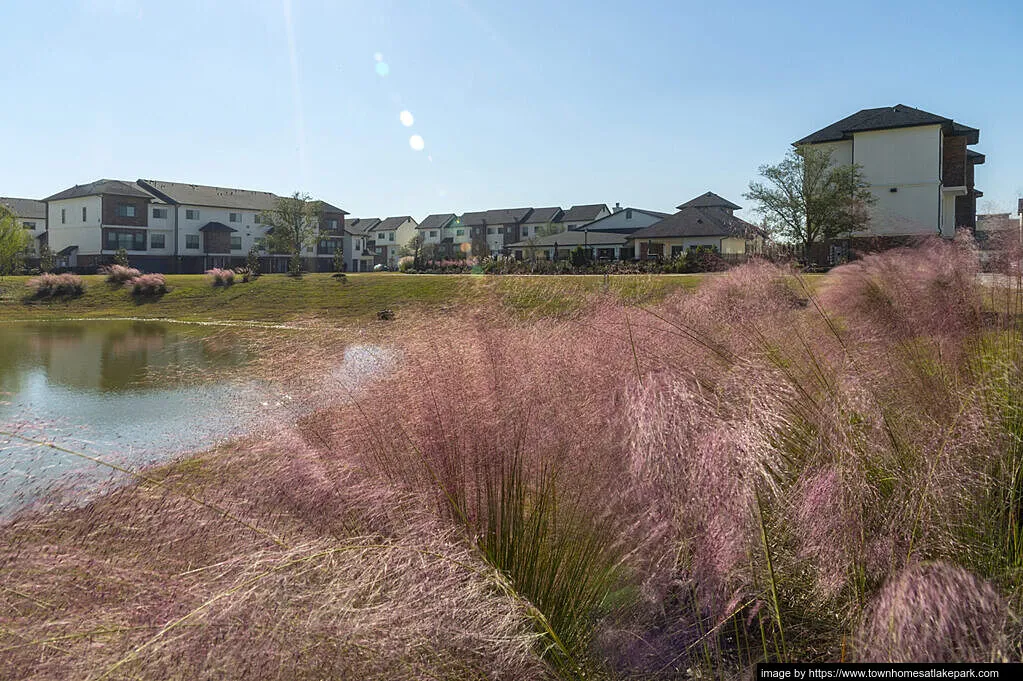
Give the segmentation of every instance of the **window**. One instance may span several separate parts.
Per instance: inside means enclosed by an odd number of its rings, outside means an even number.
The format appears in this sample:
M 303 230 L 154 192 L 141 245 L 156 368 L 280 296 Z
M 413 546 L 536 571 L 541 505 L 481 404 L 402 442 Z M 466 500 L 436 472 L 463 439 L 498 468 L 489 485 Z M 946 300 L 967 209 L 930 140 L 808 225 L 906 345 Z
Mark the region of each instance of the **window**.
M 331 218 L 326 220 L 326 225 L 328 230 L 338 230 L 338 220 L 335 218 Z
M 198 234 L 187 234 L 185 240 L 185 245 L 186 249 L 199 249 L 200 245 L 200 240 Z
M 36 227 L 36 223 L 34 222 L 23 222 L 23 228 L 25 229 L 34 230 Z
M 242 236 L 230 236 L 230 246 L 231 250 L 241 250 L 242 246 Z
M 438 234 L 439 233 L 435 230 L 430 230 L 429 233 L 429 237 L 432 238 L 436 238 Z
M 261 224 L 261 218 L 260 214 L 256 214 L 254 217 L 254 223 L 257 224 Z
M 186 219 L 191 220 L 199 220 L 199 211 L 194 209 L 186 209 Z
M 522 229 L 522 236 L 524 237 L 528 237 L 529 233 L 529 227 L 527 226 L 523 226 Z
M 394 241 L 395 239 L 395 232 L 390 232 L 388 235 L 388 240 L 390 241 Z
M 108 229 L 103 229 L 103 239 L 104 249 L 109 250 L 117 250 L 122 248 L 127 250 L 142 251 L 146 250 L 146 232 L 142 230 Z
M 236 223 L 236 222 L 240 222 L 240 214 L 231 212 L 233 213 L 229 213 L 229 222 Z
M 82 223 L 87 222 L 87 207 L 83 206 L 81 210 L 82 210 Z
M 132 218 L 136 217 L 136 206 L 133 204 L 120 203 L 117 207 L 117 215 L 120 217 L 125 217 Z M 84 219 L 84 208 L 83 210 L 83 221 Z
M 456 232 L 456 236 L 464 236 L 465 232 L 465 230 L 463 229 L 457 229 Z
M 61 222 L 62 224 L 66 224 L 66 209 L 61 208 Z
M 166 219 L 168 214 L 168 210 L 164 208 L 153 208 L 152 213 L 152 217 L 155 219 Z
M 161 249 L 165 248 L 165 234 L 160 234 L 154 233 L 150 235 L 150 247 L 156 249 Z

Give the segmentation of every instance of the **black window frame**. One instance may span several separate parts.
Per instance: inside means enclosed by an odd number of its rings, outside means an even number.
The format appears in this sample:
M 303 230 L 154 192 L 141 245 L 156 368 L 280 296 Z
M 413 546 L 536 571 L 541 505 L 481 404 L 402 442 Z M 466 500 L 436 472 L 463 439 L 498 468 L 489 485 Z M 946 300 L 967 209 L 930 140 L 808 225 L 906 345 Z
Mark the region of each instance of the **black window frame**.
M 151 233 L 149 236 L 149 247 L 155 249 L 166 249 L 166 234 L 160 233 Z M 161 242 L 158 246 L 154 240 L 160 238 Z
M 115 251 L 123 248 L 130 251 L 147 251 L 147 234 L 146 230 L 139 230 L 108 228 L 104 228 L 102 236 L 104 250 Z M 122 234 L 125 237 L 130 237 L 130 243 L 123 243 L 128 239 L 121 239 Z M 115 237 L 112 241 L 111 237 Z
M 189 250 L 199 250 L 201 247 L 201 242 L 199 234 L 185 234 L 185 248 Z M 194 242 L 194 246 L 190 245 Z
M 137 206 L 133 203 L 119 202 L 116 207 L 116 216 L 122 218 L 137 218 Z M 84 220 L 84 212 L 83 214 L 83 222 Z

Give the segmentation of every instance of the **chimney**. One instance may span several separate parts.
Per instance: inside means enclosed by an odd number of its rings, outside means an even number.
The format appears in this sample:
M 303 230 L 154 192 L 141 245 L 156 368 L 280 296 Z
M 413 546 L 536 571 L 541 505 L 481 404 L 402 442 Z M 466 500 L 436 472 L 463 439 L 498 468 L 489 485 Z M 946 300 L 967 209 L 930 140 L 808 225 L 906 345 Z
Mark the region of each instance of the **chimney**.
M 622 207 L 621 207 L 619 202 L 616 202 L 612 212 L 617 213 L 622 211 Z M 1021 199 L 1021 206 L 1023 206 L 1023 199 Z

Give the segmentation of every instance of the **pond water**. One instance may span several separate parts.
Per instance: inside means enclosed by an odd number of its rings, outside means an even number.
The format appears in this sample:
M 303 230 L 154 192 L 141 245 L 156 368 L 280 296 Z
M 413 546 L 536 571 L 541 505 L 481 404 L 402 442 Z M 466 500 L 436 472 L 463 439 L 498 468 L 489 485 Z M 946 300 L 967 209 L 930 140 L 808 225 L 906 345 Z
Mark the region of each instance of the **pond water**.
M 134 321 L 78 321 L 70 322 L 24 322 L 0 324 L 0 432 L 0 482 L 0 518 L 41 498 L 64 501 L 117 476 L 110 468 L 78 456 L 26 441 L 35 438 L 134 470 L 181 453 L 200 450 L 252 430 L 261 422 L 298 408 L 278 388 L 250 378 L 246 368 L 253 359 L 239 330 L 173 323 Z M 335 374 L 353 386 L 375 370 L 373 353 L 357 347 L 348 349 Z

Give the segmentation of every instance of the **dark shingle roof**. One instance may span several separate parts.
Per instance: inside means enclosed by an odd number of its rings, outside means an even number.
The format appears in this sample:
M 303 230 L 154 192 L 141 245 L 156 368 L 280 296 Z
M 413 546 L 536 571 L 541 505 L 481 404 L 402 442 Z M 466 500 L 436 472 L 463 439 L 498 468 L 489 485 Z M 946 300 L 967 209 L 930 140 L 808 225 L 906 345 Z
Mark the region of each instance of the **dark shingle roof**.
M 23 219 L 46 219 L 46 206 L 44 202 L 31 199 L 8 197 L 0 197 L 0 204 L 5 206 L 17 217 Z
M 563 214 L 563 210 L 559 207 L 543 207 L 541 208 L 534 208 L 523 222 L 531 224 L 545 224 L 551 222 L 559 222 L 559 217 Z
M 629 235 L 612 232 L 588 232 L 572 230 L 541 237 L 531 240 L 524 240 L 509 245 L 513 247 L 525 247 L 529 246 L 550 247 L 556 244 L 560 247 L 571 248 L 578 245 L 601 246 L 624 245 Z
M 986 160 L 986 156 L 984 154 L 968 149 L 967 152 L 967 158 L 976 165 L 984 164 Z
M 212 207 L 245 209 L 255 211 L 273 210 L 276 206 L 278 197 L 274 193 L 211 186 L 140 179 L 138 184 L 161 198 L 171 203 Z
M 605 230 L 610 232 L 629 233 L 645 228 L 641 226 L 635 227 L 628 226 L 614 225 L 608 226 L 601 223 L 604 223 L 617 215 L 630 211 L 641 214 L 660 219 L 667 218 L 670 214 L 661 212 L 629 207 L 625 207 L 620 211 L 588 223 L 575 227 L 572 231 L 582 231 L 587 230 L 591 232 Z
M 606 204 L 591 204 L 589 205 L 575 205 L 565 212 L 560 221 L 564 223 L 567 222 L 586 222 L 595 220 L 601 211 L 608 211 Z
M 436 230 L 443 228 L 456 218 L 456 214 L 433 214 L 429 215 L 420 222 L 418 226 L 419 229 Z
M 228 232 L 232 233 L 237 231 L 235 229 L 216 221 L 211 221 L 199 229 L 198 231 L 207 233 L 218 232 Z M 268 233 L 272 233 L 272 228 L 266 232 Z
M 976 144 L 979 140 L 979 130 L 956 123 L 951 119 L 900 104 L 893 107 L 885 107 L 862 110 L 830 125 L 792 144 L 812 144 L 848 139 L 856 132 L 939 124 L 953 135 L 968 135 L 968 144 Z
M 515 208 L 511 209 L 500 209 L 476 212 L 469 212 L 462 215 L 461 222 L 466 225 L 470 226 L 515 224 L 520 223 L 531 212 L 532 208 Z
M 741 210 L 741 207 L 712 192 L 709 191 L 676 207 L 679 211 L 687 207 L 721 207 L 736 210 Z
M 684 207 L 676 213 L 630 235 L 630 239 L 686 237 L 723 237 L 732 236 L 743 237 L 761 233 L 760 228 L 733 216 L 721 208 L 709 207 Z
M 369 232 L 374 227 L 381 222 L 379 218 L 346 218 L 344 221 L 344 227 L 346 231 L 355 234 L 364 234 Z
M 402 224 L 409 220 L 415 221 L 409 216 L 395 216 L 391 217 L 387 217 L 371 228 L 375 231 L 389 231 L 398 229 Z
M 53 201 L 105 194 L 124 196 L 142 197 L 151 199 L 153 196 L 133 182 L 107 179 L 102 179 L 83 185 L 76 185 L 48 197 L 43 201 Z

